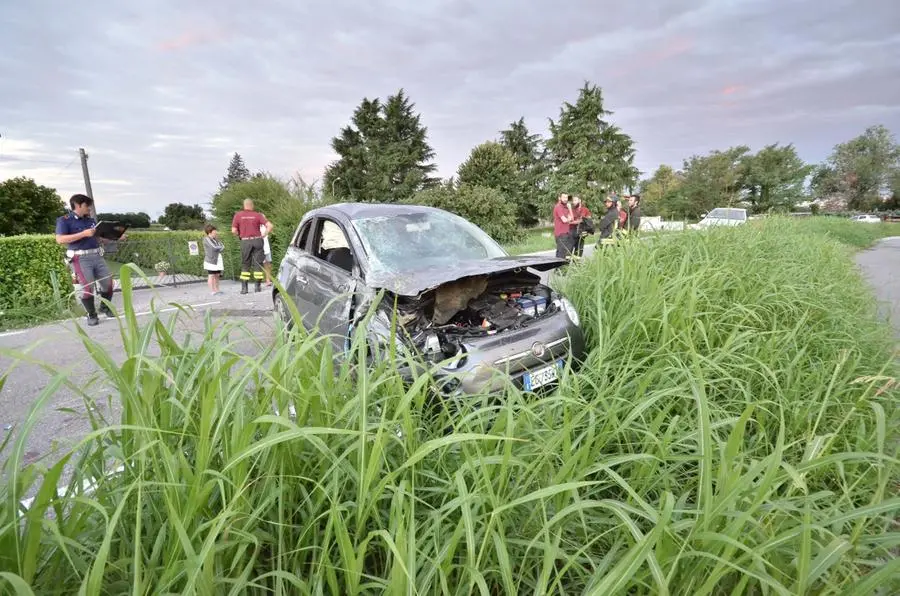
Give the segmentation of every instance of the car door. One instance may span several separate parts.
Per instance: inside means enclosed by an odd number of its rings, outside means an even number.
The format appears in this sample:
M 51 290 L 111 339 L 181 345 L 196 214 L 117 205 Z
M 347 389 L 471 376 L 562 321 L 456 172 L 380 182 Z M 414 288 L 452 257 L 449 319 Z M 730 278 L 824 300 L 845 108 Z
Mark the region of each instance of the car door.
M 318 327 L 320 333 L 332 336 L 336 350 L 343 350 L 349 327 L 351 306 L 359 275 L 358 261 L 344 229 L 337 221 L 327 217 L 318 217 L 310 251 L 310 263 L 306 270 L 307 275 L 309 298 L 312 304 L 310 314 L 314 317 L 312 323 Z
M 315 222 L 313 218 L 301 224 L 301 225 L 287 250 L 279 271 L 279 281 L 285 289 L 285 294 L 291 298 L 302 318 L 301 322 L 307 329 L 311 329 L 315 320 L 310 314 L 315 308 L 311 298 L 309 287 L 308 272 L 313 259 L 309 251 L 312 233 Z

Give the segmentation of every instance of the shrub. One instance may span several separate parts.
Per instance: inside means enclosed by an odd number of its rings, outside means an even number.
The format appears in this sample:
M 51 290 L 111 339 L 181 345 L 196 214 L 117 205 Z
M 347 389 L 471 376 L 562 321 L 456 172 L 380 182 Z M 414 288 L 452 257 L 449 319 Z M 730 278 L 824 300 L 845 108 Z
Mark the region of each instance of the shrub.
M 120 263 L 134 263 L 145 271 L 158 271 L 157 265 L 161 263 L 171 264 L 168 273 L 206 276 L 203 265 L 202 232 L 187 230 L 185 231 L 164 231 L 128 232 L 126 241 L 118 242 L 116 252 L 106 252 L 106 259 Z M 191 240 L 199 243 L 199 256 L 190 255 L 188 244 Z
M 832 239 L 777 222 L 769 226 L 673 235 L 617 247 L 573 267 L 562 281 L 580 307 L 592 350 L 582 372 L 565 374 L 558 392 L 537 400 L 512 390 L 496 400 L 466 399 L 454 415 L 427 407 L 428 377 L 403 387 L 389 355 L 369 370 L 335 357 L 330 339 L 278 332 L 270 339 L 254 338 L 262 353 L 248 357 L 238 323 L 207 321 L 200 336 L 174 341 L 166 316 L 123 319 L 122 346 L 104 347 L 85 335 L 87 350 L 122 403 L 121 418 L 113 428 L 93 417 L 94 432 L 69 457 L 24 466 L 24 442 L 15 444 L 0 495 L 0 577 L 34 586 L 36 593 L 379 593 L 780 594 L 897 593 L 897 484 L 898 394 L 890 385 L 890 333 L 874 319 L 873 302 L 842 246 Z M 28 491 L 40 490 L 28 513 L 17 512 L 18 500 Z M 55 484 L 67 465 L 74 471 L 57 498 Z M 97 480 L 112 458 L 123 471 Z M 148 355 L 147 342 L 155 333 L 158 355 Z M 31 424 L 52 394 L 35 403 Z M 129 310 L 128 276 L 124 277 L 123 305 Z M 355 335 L 352 350 L 363 350 L 364 335 Z
M 479 226 L 499 243 L 508 243 L 516 238 L 518 231 L 516 205 L 510 201 L 508 196 L 499 191 L 491 188 L 461 184 L 457 188 L 447 185 L 418 192 L 409 202 L 443 209 L 456 214 Z
M 55 237 L 50 235 L 21 235 L 9 237 L 0 237 L 0 309 L 3 313 L 3 326 L 6 327 L 10 319 L 28 319 L 30 315 L 39 320 L 64 313 L 69 307 L 73 290 L 71 273 L 63 261 L 63 249 L 55 241 Z

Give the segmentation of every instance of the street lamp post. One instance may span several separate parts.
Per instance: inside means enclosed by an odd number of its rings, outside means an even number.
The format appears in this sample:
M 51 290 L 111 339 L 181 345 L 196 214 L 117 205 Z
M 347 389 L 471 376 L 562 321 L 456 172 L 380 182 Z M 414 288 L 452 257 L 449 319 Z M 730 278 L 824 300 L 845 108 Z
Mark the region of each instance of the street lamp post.
M 332 197 L 334 200 L 335 196 L 335 183 L 342 179 L 339 177 L 337 177 L 333 179 L 332 184 Z

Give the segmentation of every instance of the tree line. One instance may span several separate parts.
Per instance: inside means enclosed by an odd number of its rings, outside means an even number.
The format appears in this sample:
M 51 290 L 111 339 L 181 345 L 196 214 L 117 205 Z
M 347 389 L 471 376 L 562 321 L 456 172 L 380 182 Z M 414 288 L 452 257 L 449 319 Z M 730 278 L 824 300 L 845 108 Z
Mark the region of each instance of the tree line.
M 678 169 L 664 163 L 644 179 L 635 166 L 635 143 L 627 133 L 613 123 L 600 87 L 585 81 L 573 102 L 563 101 L 555 118 L 549 118 L 547 138 L 531 131 L 522 117 L 474 147 L 452 177 L 442 180 L 436 174 L 435 155 L 421 114 L 403 89 L 383 100 L 364 98 L 351 115 L 350 121 L 330 142 L 338 158 L 327 166 L 321 186 L 296 178 L 285 181 L 263 171 L 252 174 L 238 153 L 234 153 L 209 208 L 216 221 L 224 217 L 223 205 L 234 206 L 235 189 L 285 213 L 297 213 L 297 205 L 279 203 L 300 198 L 302 210 L 317 203 L 348 201 L 425 204 L 445 208 L 472 220 L 501 241 L 513 240 L 519 228 L 532 226 L 545 219 L 558 192 L 576 193 L 596 209 L 607 192 L 641 191 L 644 213 L 672 219 L 695 219 L 717 206 L 747 206 L 753 214 L 790 211 L 803 202 L 814 201 L 811 210 L 843 211 L 900 210 L 900 148 L 890 130 L 880 125 L 868 127 L 860 136 L 835 146 L 824 164 L 807 164 L 800 158 L 793 144 L 770 144 L 754 152 L 745 144 L 686 158 Z M 0 182 L 0 235 L 52 232 L 53 221 L 66 208 L 55 191 L 23 177 Z M 209 217 L 199 204 L 170 203 L 158 222 L 171 229 L 201 229 Z M 133 229 L 151 225 L 145 213 L 101 214 L 128 223 Z
M 743 145 L 715 151 L 703 156 L 694 155 L 684 161 L 680 171 L 663 164 L 648 178 L 641 182 L 644 212 L 670 218 L 695 218 L 715 207 L 744 205 L 753 213 L 790 212 L 801 202 L 810 202 L 811 211 L 888 211 L 900 209 L 900 149 L 889 129 L 877 124 L 866 129 L 860 136 L 835 146 L 824 164 L 805 164 L 792 145 L 769 144 L 755 153 Z
M 686 158 L 679 169 L 663 164 L 643 180 L 634 165 L 635 145 L 630 136 L 610 121 L 613 112 L 606 109 L 601 88 L 586 81 L 573 103 L 563 101 L 556 119 L 550 118 L 548 138 L 531 132 L 522 117 L 513 122 L 496 137 L 477 145 L 449 180 L 435 178 L 435 152 L 428 142 L 427 128 L 403 89 L 385 100 L 364 98 L 331 145 L 339 157 L 326 168 L 323 191 L 334 199 L 370 202 L 411 202 L 442 207 L 468 217 L 502 241 L 513 238 L 517 228 L 532 226 L 545 217 L 558 192 L 579 193 L 590 205 L 599 206 L 601 196 L 611 191 L 641 191 L 645 214 L 694 220 L 715 207 L 741 205 L 756 213 L 788 212 L 805 202 L 813 202 L 811 210 L 852 211 L 900 209 L 900 149 L 890 131 L 883 126 L 871 126 L 858 137 L 835 146 L 825 164 L 805 164 L 792 144 L 771 143 L 755 152 L 742 145 Z

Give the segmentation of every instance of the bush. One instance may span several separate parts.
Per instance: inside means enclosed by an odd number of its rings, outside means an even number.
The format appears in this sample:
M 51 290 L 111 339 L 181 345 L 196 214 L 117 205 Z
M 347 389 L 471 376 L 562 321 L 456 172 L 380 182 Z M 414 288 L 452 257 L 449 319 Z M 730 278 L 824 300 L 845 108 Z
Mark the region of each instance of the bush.
M 164 317 L 124 318 L 123 344 L 110 349 L 85 336 L 88 352 L 122 402 L 121 419 L 113 428 L 93 417 L 94 433 L 77 447 L 77 457 L 24 465 L 23 449 L 14 449 L 0 494 L 0 571 L 33 586 L 36 593 L 192 593 L 467 593 L 718 594 L 897 593 L 897 487 L 898 394 L 885 377 L 893 373 L 890 332 L 874 319 L 873 301 L 842 246 L 828 237 L 777 221 L 769 225 L 666 236 L 623 245 L 573 266 L 562 282 L 580 308 L 592 351 L 582 372 L 565 374 L 558 392 L 537 400 L 512 390 L 497 400 L 465 400 L 454 415 L 427 407 L 427 376 L 408 389 L 401 384 L 390 356 L 362 370 L 332 353 L 331 339 L 276 332 L 258 356 L 247 356 L 238 323 L 208 323 L 199 336 L 174 342 Z M 27 514 L 16 511 L 25 491 L 41 489 Z M 57 479 L 68 464 L 74 469 L 63 492 L 54 497 Z M 149 335 L 156 334 L 158 357 L 146 353 Z M 96 480 L 98 471 L 122 465 L 122 472 Z M 355 335 L 353 349 L 363 349 L 364 334 Z M 126 277 L 122 304 L 131 304 Z
M 70 306 L 73 291 L 72 276 L 63 259 L 63 249 L 51 235 L 21 235 L 9 237 L 0 237 L 0 307 L 4 327 L 19 323 L 46 319 L 66 312 Z
M 511 242 L 516 238 L 519 231 L 517 224 L 517 208 L 504 193 L 491 188 L 461 184 L 456 188 L 447 185 L 422 191 L 416 194 L 409 202 L 416 204 L 440 208 L 458 215 L 477 225 L 498 242 L 502 244 Z

